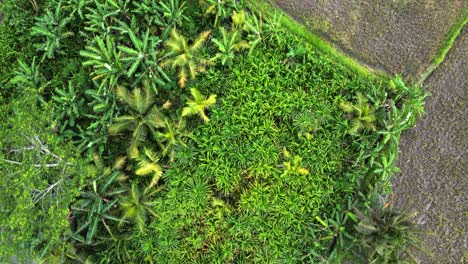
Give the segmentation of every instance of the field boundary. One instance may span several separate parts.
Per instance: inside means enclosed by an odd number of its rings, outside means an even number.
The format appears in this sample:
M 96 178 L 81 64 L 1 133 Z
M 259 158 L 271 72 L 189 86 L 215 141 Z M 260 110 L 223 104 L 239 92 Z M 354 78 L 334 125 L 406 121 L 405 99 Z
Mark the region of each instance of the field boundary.
M 454 44 L 464 27 L 468 21 L 468 9 L 463 12 L 465 13 L 450 27 L 450 28 L 438 50 L 437 50 L 436 54 L 429 65 L 425 70 L 417 82 L 418 85 L 422 85 L 427 78 L 434 72 L 445 59 L 446 56 Z
M 246 2 L 252 9 L 260 11 L 271 18 L 276 14 L 281 14 L 281 24 L 297 36 L 300 37 L 315 48 L 321 53 L 330 57 L 340 64 L 347 67 L 354 72 L 370 78 L 376 78 L 386 82 L 391 79 L 391 75 L 381 70 L 373 67 L 351 56 L 335 45 L 325 40 L 318 35 L 312 32 L 304 25 L 297 21 L 288 14 L 282 10 L 269 0 L 250 0 Z

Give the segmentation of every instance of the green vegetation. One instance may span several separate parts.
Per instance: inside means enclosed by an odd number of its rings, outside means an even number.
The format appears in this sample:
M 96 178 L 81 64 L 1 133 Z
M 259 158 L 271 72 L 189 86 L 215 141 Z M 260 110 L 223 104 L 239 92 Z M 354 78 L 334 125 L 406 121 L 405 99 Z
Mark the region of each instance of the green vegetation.
M 339 107 L 345 112 L 350 115 L 349 117 L 351 120 L 351 127 L 348 131 L 349 135 L 350 134 L 358 135 L 363 130 L 374 131 L 376 130 L 375 123 L 374 125 L 376 119 L 375 114 L 375 110 L 373 106 L 369 104 L 367 98 L 360 93 L 357 93 L 357 103 L 353 104 L 349 102 L 342 102 Z
M 200 50 L 210 35 L 210 31 L 202 32 L 193 42 L 189 47 L 186 37 L 180 35 L 174 28 L 171 33 L 171 38 L 165 42 L 165 47 L 169 50 L 165 56 L 166 58 L 160 65 L 165 66 L 171 65 L 174 68 L 178 68 L 179 86 L 184 89 L 189 76 L 193 80 L 199 72 L 206 72 L 206 66 L 211 63 L 200 54 Z
M 461 17 L 451 26 L 449 31 L 446 35 L 436 54 L 431 63 L 424 72 L 420 78 L 417 83 L 422 84 L 426 79 L 444 60 L 446 55 L 453 45 L 455 41 L 468 21 L 468 8 Z
M 247 263 L 336 262 L 361 256 L 360 262 L 390 261 L 403 258 L 413 236 L 399 226 L 412 226 L 403 215 L 382 213 L 385 220 L 382 224 L 375 216 L 371 222 L 363 216 L 375 213 L 376 197 L 386 197 L 390 192 L 390 177 L 397 170 L 395 163 L 401 131 L 415 125 L 415 121 L 424 111 L 424 93 L 416 86 L 408 86 L 398 77 L 390 81 L 352 67 L 288 32 L 280 15 L 269 17 L 249 9 L 242 1 L 181 1 L 77 0 L 19 1 L 7 0 L 0 5 L 6 17 L 0 31 L 0 40 L 7 45 L 0 64 L 2 74 L 0 169 L 4 184 L 0 189 L 0 261 L 8 261 L 9 256 L 49 263 Z M 12 32 L 28 32 L 17 27 L 34 28 L 33 33 L 14 42 L 8 39 Z M 390 243 L 387 247 L 369 248 L 369 240 Z M 387 238 L 387 225 L 395 226 L 398 233 Z M 373 230 L 362 232 L 364 224 Z
M 414 213 L 403 212 L 384 206 L 379 208 L 371 210 L 367 215 L 357 212 L 359 218 L 359 222 L 356 228 L 359 234 L 358 237 L 360 250 L 356 257 L 363 262 L 368 261 L 371 263 L 397 263 L 402 260 L 403 256 L 414 262 L 418 262 L 417 258 L 413 255 L 414 250 L 421 250 L 428 253 L 423 247 L 419 235 L 424 234 L 412 221 L 416 214 Z
M 371 78 L 383 79 L 384 81 L 388 81 L 388 76 L 383 72 L 372 69 L 360 63 L 325 41 L 315 34 L 311 32 L 303 25 L 299 23 L 289 16 L 285 15 L 278 16 L 281 11 L 275 6 L 271 4 L 272 0 L 253 0 L 246 3 L 254 9 L 260 10 L 287 28 L 294 34 L 302 38 L 311 45 L 318 51 L 328 56 L 337 62 L 345 66 L 351 70 L 361 75 Z

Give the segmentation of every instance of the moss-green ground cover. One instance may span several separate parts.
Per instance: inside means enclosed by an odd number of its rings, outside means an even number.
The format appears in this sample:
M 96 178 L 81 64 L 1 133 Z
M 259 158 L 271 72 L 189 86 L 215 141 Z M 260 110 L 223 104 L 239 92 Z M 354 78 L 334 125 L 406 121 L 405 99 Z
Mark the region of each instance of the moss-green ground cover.
M 197 136 L 189 148 L 180 152 L 181 159 L 167 173 L 168 195 L 158 203 L 155 210 L 164 216 L 164 221 L 152 223 L 151 227 L 158 231 L 155 235 L 170 234 L 171 240 L 176 241 L 173 257 L 178 257 L 216 262 L 228 261 L 289 262 L 301 259 L 311 251 L 322 255 L 329 243 L 316 217 L 327 218 L 358 189 L 357 169 L 352 169 L 352 165 L 360 149 L 352 144 L 352 140 L 347 133 L 347 122 L 339 105 L 340 100 L 351 99 L 356 91 L 367 92 L 373 87 L 382 88 L 379 84 L 346 73 L 345 69 L 307 48 L 306 54 L 289 60 L 286 55 L 289 51 L 288 46 L 306 45 L 283 31 L 281 41 L 269 40 L 250 55 L 239 59 L 239 63 L 229 69 L 212 71 L 196 86 L 202 91 L 219 91 L 217 104 L 211 112 L 209 124 L 197 126 L 193 133 Z M 309 171 L 300 173 L 293 166 L 300 166 Z M 289 171 L 284 165 L 291 162 L 293 167 Z M 290 152 L 290 158 L 283 153 L 283 148 Z M 310 133 L 309 140 L 302 133 Z

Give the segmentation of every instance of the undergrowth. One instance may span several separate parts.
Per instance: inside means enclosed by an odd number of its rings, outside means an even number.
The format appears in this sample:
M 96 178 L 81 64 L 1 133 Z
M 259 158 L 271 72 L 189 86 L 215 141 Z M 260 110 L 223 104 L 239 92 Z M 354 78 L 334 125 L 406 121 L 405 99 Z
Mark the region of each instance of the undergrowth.
M 388 213 L 381 202 L 390 192 L 390 176 L 399 169 L 395 166 L 401 132 L 415 124 L 415 119 L 424 112 L 424 93 L 416 86 L 407 86 L 398 76 L 391 81 L 348 68 L 288 31 L 280 14 L 270 16 L 248 9 L 242 1 L 178 1 L 80 0 L 16 1 L 6 0 L 1 6 L 6 16 L 0 31 L 3 52 L 0 62 L 2 93 L 1 153 L 3 185 L 0 190 L 0 261 L 13 256 L 22 260 L 35 259 L 41 263 L 245 263 L 338 262 L 344 259 L 383 263 L 407 256 L 407 250 L 416 232 L 386 232 L 414 228 L 413 223 L 399 213 Z M 373 249 L 366 240 L 385 241 L 384 248 Z M 23 36 L 15 41 L 11 39 L 13 32 L 23 32 Z M 381 229 L 379 216 L 385 218 Z

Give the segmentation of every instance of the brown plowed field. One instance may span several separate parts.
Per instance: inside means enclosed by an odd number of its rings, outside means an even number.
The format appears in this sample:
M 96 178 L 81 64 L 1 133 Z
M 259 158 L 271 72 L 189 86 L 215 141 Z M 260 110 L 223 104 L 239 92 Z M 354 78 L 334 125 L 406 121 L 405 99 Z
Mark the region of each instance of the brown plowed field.
M 382 69 L 393 74 L 401 74 L 406 77 L 416 80 L 428 66 L 444 40 L 450 28 L 468 7 L 468 0 L 359 0 L 274 0 L 279 7 L 304 24 L 312 31 L 327 39 L 358 59 L 376 68 Z

